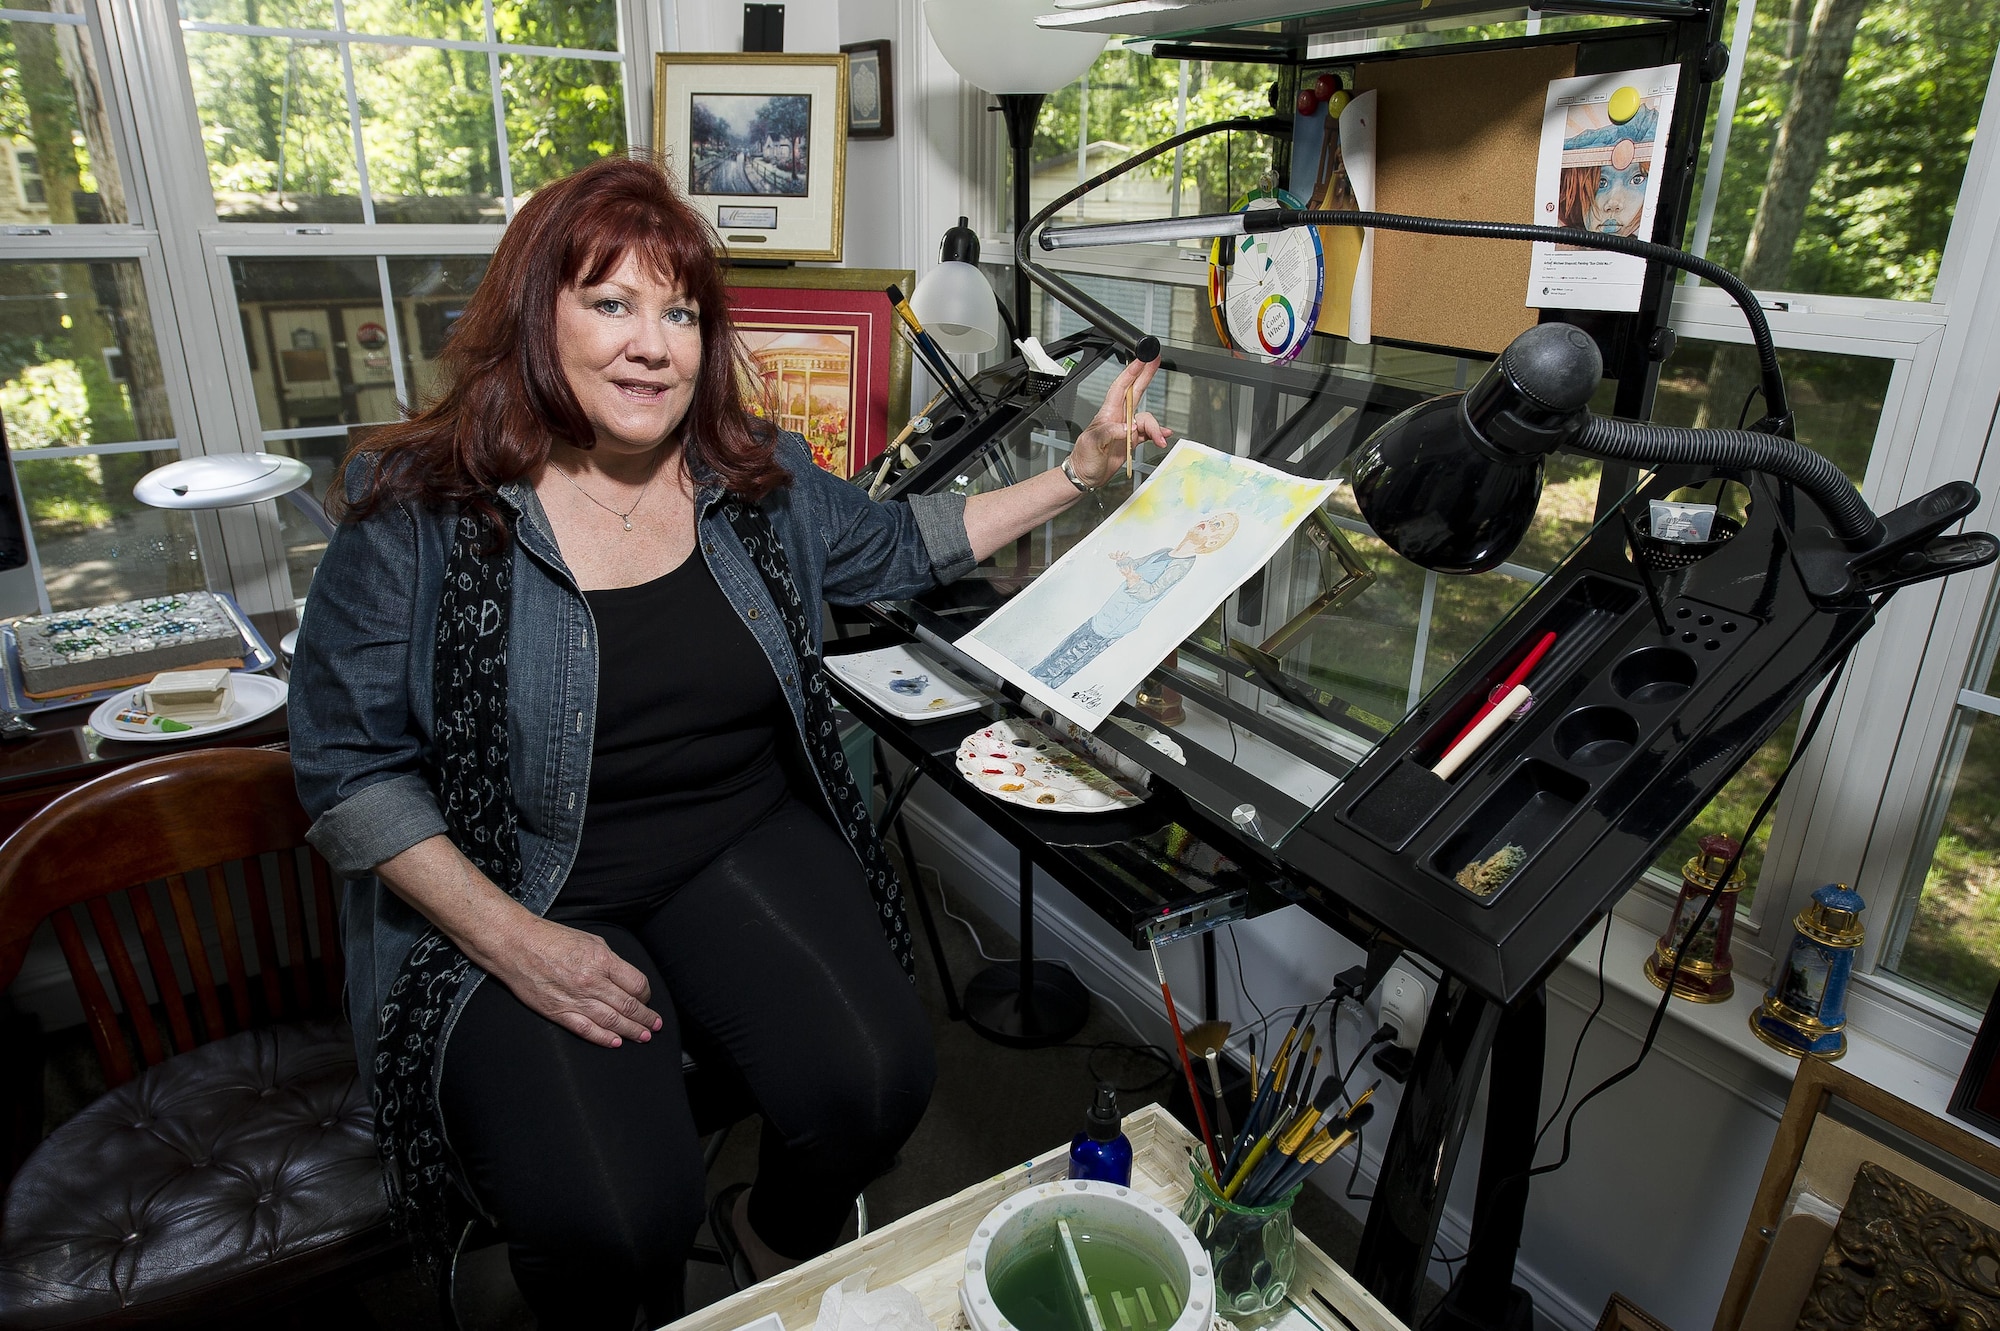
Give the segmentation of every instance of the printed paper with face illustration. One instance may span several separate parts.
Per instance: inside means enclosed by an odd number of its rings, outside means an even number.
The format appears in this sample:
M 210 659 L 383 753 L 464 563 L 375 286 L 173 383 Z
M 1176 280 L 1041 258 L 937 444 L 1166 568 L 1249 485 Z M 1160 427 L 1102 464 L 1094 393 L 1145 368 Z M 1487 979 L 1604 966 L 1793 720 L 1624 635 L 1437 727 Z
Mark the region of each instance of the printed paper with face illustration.
M 1305 479 L 1183 439 L 1123 506 L 956 646 L 1062 716 L 1092 731 L 1166 656 L 1207 620 L 1216 607 L 1281 549 L 1296 527 L 1331 494 L 1338 482 Z
M 1536 184 L 1536 222 L 1650 240 L 1661 187 L 1661 173 L 1681 68 L 1670 66 L 1554 80 L 1550 85 L 1545 108 Z M 1639 307 L 1646 262 L 1636 257 L 1567 245 L 1535 244 L 1526 303 L 1528 307 L 1636 311 Z

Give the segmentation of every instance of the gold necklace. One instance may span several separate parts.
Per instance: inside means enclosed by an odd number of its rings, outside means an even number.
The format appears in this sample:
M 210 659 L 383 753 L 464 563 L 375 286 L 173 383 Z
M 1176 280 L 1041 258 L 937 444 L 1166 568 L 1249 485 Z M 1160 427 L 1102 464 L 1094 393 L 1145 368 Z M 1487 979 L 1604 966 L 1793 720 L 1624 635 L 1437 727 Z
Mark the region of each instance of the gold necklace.
M 597 499 L 584 489 L 563 469 L 550 460 L 549 466 L 556 471 L 581 495 L 594 504 L 622 520 L 624 531 L 629 532 L 633 530 L 631 516 L 649 493 L 653 479 L 657 478 L 658 472 L 644 484 L 638 497 L 630 508 L 622 513 Z

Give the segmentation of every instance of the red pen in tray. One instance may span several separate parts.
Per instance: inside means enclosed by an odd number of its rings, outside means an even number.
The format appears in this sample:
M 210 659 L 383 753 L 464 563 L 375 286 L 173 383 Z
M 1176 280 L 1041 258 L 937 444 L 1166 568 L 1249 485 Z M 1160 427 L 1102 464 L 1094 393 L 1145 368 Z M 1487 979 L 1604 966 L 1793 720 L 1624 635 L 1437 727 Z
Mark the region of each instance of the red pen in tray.
M 1487 715 L 1518 685 L 1523 683 L 1557 640 L 1557 633 L 1550 631 L 1545 633 L 1502 682 L 1493 688 L 1482 705 L 1464 727 L 1442 751 L 1448 753 L 1470 734 Z

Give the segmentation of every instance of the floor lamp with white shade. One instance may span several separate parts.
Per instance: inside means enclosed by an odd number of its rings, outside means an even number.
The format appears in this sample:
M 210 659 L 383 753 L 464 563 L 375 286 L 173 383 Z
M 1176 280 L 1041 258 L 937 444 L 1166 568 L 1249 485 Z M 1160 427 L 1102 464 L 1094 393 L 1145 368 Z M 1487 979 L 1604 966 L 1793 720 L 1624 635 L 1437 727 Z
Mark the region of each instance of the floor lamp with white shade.
M 955 71 L 968 83 L 996 96 L 1006 124 L 1012 160 L 1012 226 L 1018 230 L 1029 217 L 1029 157 L 1039 111 L 1047 95 L 1079 79 L 1104 47 L 1104 35 L 1050 30 L 1036 26 L 1035 17 L 1050 10 L 1049 0 L 925 0 L 924 16 L 934 42 Z M 1014 322 L 1021 335 L 1031 331 L 1028 319 L 1029 277 L 1017 267 L 1014 276 Z

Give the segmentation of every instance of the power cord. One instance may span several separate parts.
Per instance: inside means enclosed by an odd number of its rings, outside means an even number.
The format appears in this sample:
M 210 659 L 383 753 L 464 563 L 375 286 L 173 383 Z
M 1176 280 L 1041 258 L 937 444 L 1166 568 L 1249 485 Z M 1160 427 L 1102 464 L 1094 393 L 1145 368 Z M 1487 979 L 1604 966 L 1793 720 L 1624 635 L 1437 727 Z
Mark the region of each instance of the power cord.
M 1608 918 L 1604 923 L 1597 966 L 1597 997 L 1575 1040 L 1558 1104 L 1538 1131 L 1531 1157 L 1539 1151 L 1540 1144 L 1567 1104 L 1585 1038 L 1604 1006 L 1606 995 L 1605 967 L 1610 929 Z
M 1233 923 L 1226 926 L 1235 961 L 1238 987 L 1245 999 L 1258 1014 L 1260 1021 L 1260 1033 L 1269 1026 L 1271 1020 L 1248 989 L 1247 978 L 1235 926 Z
M 1561 1153 L 1556 1161 L 1513 1174 L 1497 1183 L 1495 1193 L 1561 1169 L 1572 1158 L 1574 1121 L 1585 1105 L 1634 1074 L 1642 1066 L 1652 1050 L 1673 996 L 1673 988 L 1689 949 L 1705 923 L 1720 893 L 1709 894 L 1682 936 L 1638 1055 L 1628 1064 L 1599 1082 L 1572 1106 L 1564 1120 Z M 1798 735 L 1791 755 L 1751 818 L 1740 839 L 1737 852 L 1724 867 L 1717 882 L 1728 883 L 1745 851 L 1753 840 L 1819 729 L 1851 656 L 1851 646 L 1837 659 L 1808 721 Z M 1871 620 L 1883 599 L 1878 599 L 1870 609 Z M 1578 1049 L 1588 1026 L 1578 1034 Z
M 995 957 L 987 952 L 976 928 L 971 921 L 953 911 L 942 885 L 942 880 L 939 876 L 933 885 L 943 913 L 949 918 L 962 926 L 970 936 L 978 954 L 985 962 L 996 964 L 1011 964 L 1019 961 L 1018 957 L 1009 958 Z
M 1345 1195 L 1348 1199 L 1367 1204 L 1372 1203 L 1374 1194 L 1358 1195 L 1354 1190 L 1363 1159 L 1365 1143 L 1365 1134 L 1357 1130 L 1354 1146 L 1354 1156 L 1345 1188 Z

